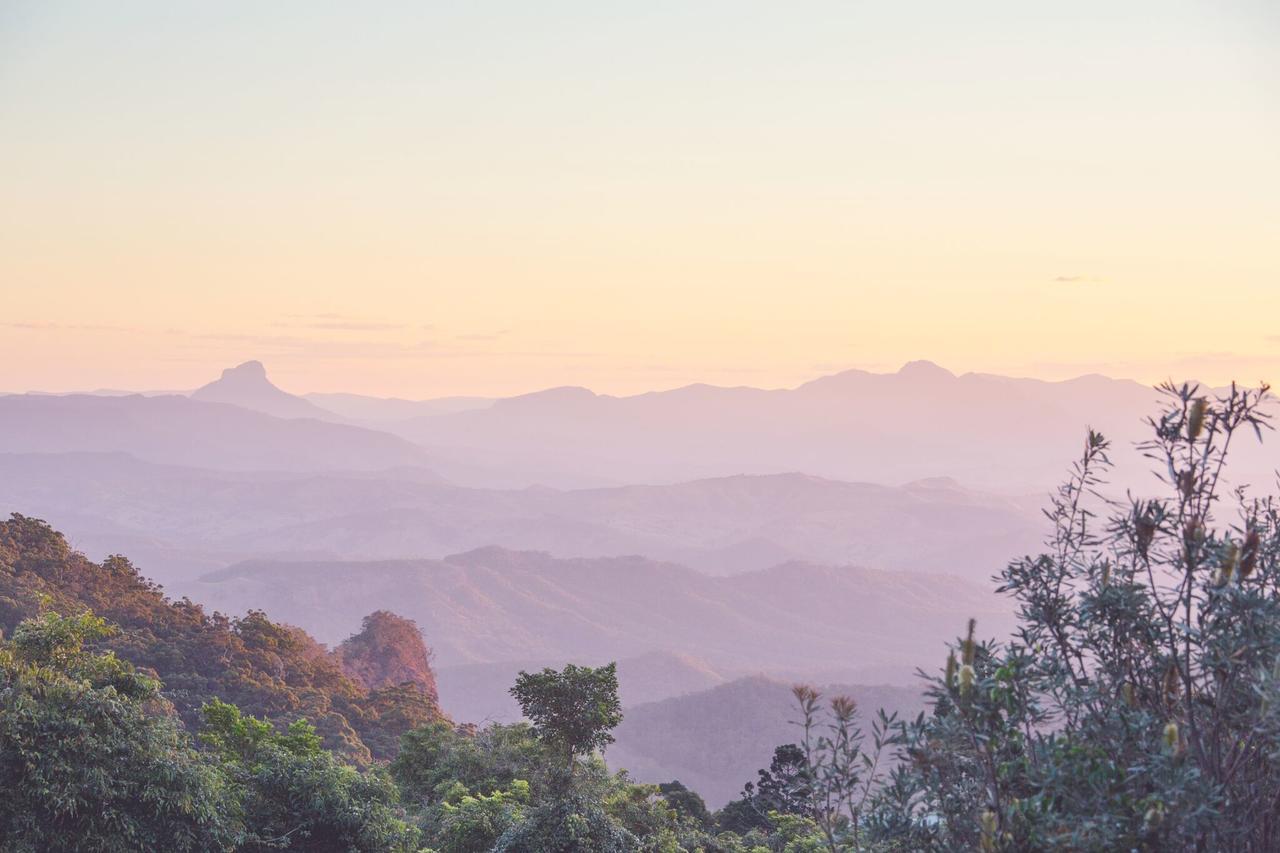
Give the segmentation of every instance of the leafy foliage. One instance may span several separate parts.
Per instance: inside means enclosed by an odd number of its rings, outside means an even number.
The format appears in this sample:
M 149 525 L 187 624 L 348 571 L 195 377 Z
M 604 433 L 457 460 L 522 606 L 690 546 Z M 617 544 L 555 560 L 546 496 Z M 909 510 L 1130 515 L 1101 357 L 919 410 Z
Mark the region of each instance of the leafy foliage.
M 93 655 L 84 651 L 84 643 L 111 635 L 105 621 L 89 614 L 66 618 L 49 612 L 38 619 L 20 623 L 11 640 L 0 645 L 0 791 L 0 850 L 12 851 L 57 849 L 95 851 L 130 849 L 193 851 L 227 849 L 236 837 L 233 796 L 214 763 L 196 752 L 179 723 L 166 713 L 155 682 L 112 654 Z
M 622 719 L 615 663 L 599 668 L 585 667 L 569 664 L 560 672 L 547 668 L 538 673 L 521 672 L 510 692 L 519 703 L 526 718 L 532 721 L 536 732 L 544 742 L 557 749 L 564 757 L 567 766 L 571 768 L 577 756 L 587 755 L 612 743 L 614 739 L 610 732 Z
M 12 632 L 21 621 L 49 609 L 63 613 L 94 612 L 119 627 L 104 643 L 133 664 L 155 671 L 164 683 L 166 695 L 190 730 L 202 724 L 201 708 L 215 698 L 234 704 L 250 713 L 283 725 L 304 716 L 315 725 L 326 747 L 361 765 L 375 758 L 391 758 L 401 734 L 440 715 L 433 690 L 406 685 L 378 685 L 375 690 L 345 673 L 339 661 L 300 629 L 273 622 L 257 610 L 238 620 L 207 613 L 188 600 L 169 601 L 159 587 L 143 579 L 125 557 L 114 556 L 97 565 L 69 548 L 64 538 L 43 522 L 16 514 L 0 524 L 0 631 Z
M 807 814 L 811 811 L 812 779 L 804 750 L 796 744 L 787 744 L 776 748 L 769 768 L 760 770 L 756 784 L 748 783 L 744 789 L 744 798 L 750 801 L 755 809 L 762 813 L 777 812 L 788 814 Z
M 870 749 L 865 748 L 865 735 L 857 725 L 858 715 L 856 703 L 846 696 L 834 696 L 824 709 L 819 692 L 810 687 L 798 686 L 793 691 L 801 713 L 802 742 L 799 751 L 804 785 L 797 793 L 805 798 L 801 813 L 811 818 L 821 830 L 826 850 L 835 851 L 859 848 L 861 840 L 861 824 L 872 795 L 881 781 L 882 763 L 891 740 L 889 732 L 899 721 L 881 710 L 872 725 Z
M 53 613 L 19 623 L 12 640 L 0 646 L 0 780 L 7 794 L 0 804 L 0 850 L 203 850 L 416 851 L 419 832 L 401 819 L 395 788 L 382 770 L 359 772 L 321 748 L 321 738 L 305 720 L 295 720 L 284 732 L 217 699 L 205 707 L 206 725 L 199 738 L 209 749 L 200 754 L 160 693 L 161 685 L 110 652 L 94 654 L 85 650 L 85 642 L 107 638 L 113 632 L 101 618 L 88 614 L 68 618 Z
M 1055 530 L 1044 554 L 1015 561 L 1000 575 L 1001 588 L 1019 604 L 1020 630 L 1008 643 L 981 642 L 971 629 L 929 687 L 933 713 L 899 725 L 894 736 L 903 760 L 877 799 L 870 837 L 914 849 L 1269 850 L 1280 848 L 1280 581 L 1280 515 L 1274 502 L 1221 493 L 1229 446 L 1239 433 L 1258 434 L 1268 425 L 1259 405 L 1267 391 L 1231 390 L 1212 400 L 1188 385 L 1163 387 L 1170 407 L 1150 423 L 1154 437 L 1141 448 L 1153 460 L 1170 495 L 1161 499 L 1108 500 L 1102 493 L 1110 448 L 1104 437 L 1091 432 L 1081 460 L 1047 512 Z
M 419 832 L 401 819 L 397 790 L 383 769 L 376 768 L 363 773 L 341 763 L 321 747 L 321 740 L 306 720 L 296 720 L 282 733 L 265 721 L 244 715 L 237 707 L 216 701 L 204 707 L 206 724 L 200 738 L 223 760 L 223 770 L 239 794 L 239 809 L 248 831 L 239 848 L 246 851 L 263 851 L 282 847 L 318 851 L 416 851 Z

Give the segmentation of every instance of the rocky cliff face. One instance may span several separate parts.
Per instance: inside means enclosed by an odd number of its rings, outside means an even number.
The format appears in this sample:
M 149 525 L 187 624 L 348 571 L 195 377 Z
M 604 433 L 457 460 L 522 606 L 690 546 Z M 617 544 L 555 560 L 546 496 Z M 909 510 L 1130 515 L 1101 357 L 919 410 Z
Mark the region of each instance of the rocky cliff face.
M 438 701 L 436 682 L 430 663 L 430 653 L 415 622 L 380 609 L 364 618 L 361 631 L 341 643 L 335 653 L 347 675 L 372 690 L 412 683 L 421 689 L 434 702 Z

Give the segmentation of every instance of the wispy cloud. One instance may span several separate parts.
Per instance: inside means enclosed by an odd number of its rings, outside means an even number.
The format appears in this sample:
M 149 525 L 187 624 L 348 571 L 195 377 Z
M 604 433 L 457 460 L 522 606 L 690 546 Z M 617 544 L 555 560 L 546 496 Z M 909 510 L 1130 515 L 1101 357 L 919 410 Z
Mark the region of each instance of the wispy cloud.
M 1053 277 L 1051 281 L 1055 283 L 1097 283 L 1103 280 L 1099 277 L 1090 275 L 1076 274 L 1060 274 Z
M 1280 367 L 1280 356 L 1273 354 L 1245 353 L 1224 351 L 1175 352 L 1164 358 L 1085 361 L 1037 361 L 1026 365 L 1034 375 L 1081 375 L 1089 373 L 1100 373 L 1115 378 L 1129 377 L 1166 378 L 1182 381 L 1192 378 L 1205 379 L 1197 374 L 1208 373 L 1216 376 L 1233 375 L 1241 381 L 1251 381 L 1250 371 L 1271 372 Z
M 456 340 L 463 341 L 493 341 L 498 340 L 510 334 L 511 329 L 505 329 L 494 332 L 488 333 L 473 333 L 456 336 Z
M 288 335 L 209 333 L 196 336 L 188 346 L 202 347 L 204 342 L 241 345 L 267 358 L 404 358 L 433 354 L 438 344 L 429 340 L 406 343 L 391 341 L 345 340 Z
M 295 314 L 285 315 L 285 318 L 272 324 L 274 327 L 283 328 L 306 329 L 324 331 L 362 331 L 369 332 L 392 331 L 408 328 L 407 324 L 401 323 L 368 320 L 331 313 L 319 314 Z
M 901 363 L 859 361 L 855 362 L 839 362 L 829 361 L 808 365 L 807 369 L 819 372 L 823 374 L 851 370 L 860 370 L 870 372 L 894 372 L 901 367 Z
M 137 327 L 102 324 L 75 324 L 35 321 L 16 321 L 4 323 L 0 325 L 6 328 L 34 331 L 98 331 L 134 333 L 139 332 L 152 332 L 177 333 L 177 330 L 169 329 L 160 330 Z

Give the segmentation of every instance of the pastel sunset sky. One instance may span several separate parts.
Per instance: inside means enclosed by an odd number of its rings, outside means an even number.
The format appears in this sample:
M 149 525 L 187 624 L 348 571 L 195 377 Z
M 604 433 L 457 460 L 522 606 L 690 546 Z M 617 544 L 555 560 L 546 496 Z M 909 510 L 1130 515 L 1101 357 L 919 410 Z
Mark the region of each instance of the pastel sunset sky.
M 388 395 L 509 394 L 569 383 L 623 394 L 696 382 L 781 386 L 850 367 L 892 371 L 908 359 L 929 358 L 953 369 L 1060 378 L 1091 372 L 1142 379 L 1280 380 L 1280 4 L 1269 2 L 695 2 L 59 2 L 11 0 L 0 5 L 0 391 L 195 387 L 235 362 L 258 357 L 288 391 L 346 390 Z

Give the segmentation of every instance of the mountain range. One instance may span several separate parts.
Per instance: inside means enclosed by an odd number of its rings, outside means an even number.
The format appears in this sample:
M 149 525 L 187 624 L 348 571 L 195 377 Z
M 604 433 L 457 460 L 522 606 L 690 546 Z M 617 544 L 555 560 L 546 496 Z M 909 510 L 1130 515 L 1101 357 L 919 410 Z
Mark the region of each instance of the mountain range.
M 736 674 L 762 671 L 897 666 L 907 673 L 923 661 L 931 661 L 973 616 L 987 633 L 997 635 L 1010 624 L 1008 603 L 991 595 L 989 587 L 946 575 L 795 563 L 724 577 L 711 577 L 683 566 L 636 557 L 558 559 L 546 554 L 489 547 L 441 559 L 364 562 L 246 562 L 206 575 L 199 583 L 196 599 L 230 614 L 260 607 L 326 641 L 340 640 L 365 613 L 388 608 L 416 622 L 433 646 L 436 666 L 533 660 L 614 661 L 658 651 L 695 655 L 715 670 Z
M 738 474 L 798 471 L 834 479 L 894 483 L 946 475 L 976 487 L 1006 491 L 1044 490 L 1057 481 L 1091 425 L 1123 443 L 1135 440 L 1155 403 L 1154 390 L 1136 383 L 1089 375 L 1063 383 L 972 374 L 957 376 L 929 362 L 913 362 L 892 375 L 849 370 L 789 389 L 724 388 L 701 385 L 626 397 L 600 395 L 583 388 L 560 388 L 496 401 L 490 408 L 417 418 L 391 427 L 399 435 L 457 460 L 484 461 L 501 471 L 512 485 L 570 486 L 670 482 Z
M 272 384 L 262 363 L 250 361 L 228 370 L 183 401 L 179 396 L 15 395 L 0 398 L 0 440 L 7 451 L 127 450 L 145 460 L 209 468 L 248 470 L 364 470 L 403 465 L 425 466 L 458 485 L 494 488 L 581 488 L 637 484 L 664 484 L 737 475 L 799 472 L 835 480 L 892 484 L 948 476 L 975 488 L 1013 494 L 1042 493 L 1060 481 L 1090 426 L 1114 439 L 1117 481 L 1140 490 L 1150 485 L 1146 463 L 1129 448 L 1147 433 L 1144 420 L 1158 410 L 1157 392 L 1139 383 L 1093 375 L 1057 382 L 970 373 L 958 376 L 928 361 L 911 362 L 893 374 L 848 370 L 784 390 L 696 385 L 623 397 L 598 394 L 582 387 L 561 387 L 509 398 L 458 397 L 413 401 L 344 394 L 290 394 Z M 1276 457 L 1249 441 L 1238 446 L 1232 467 L 1239 481 L 1269 488 L 1275 484 Z M 244 409 L 288 424 L 252 421 Z M 239 415 L 194 404 L 232 405 Z
M 78 546 L 92 555 L 127 552 L 166 585 L 249 558 L 334 559 L 436 558 L 488 545 L 588 558 L 632 554 L 679 562 L 715 575 L 758 569 L 793 560 L 944 572 L 985 579 L 1012 555 L 1034 549 L 1041 538 L 1037 499 L 998 497 L 968 490 L 949 480 L 932 480 L 896 487 L 837 482 L 800 474 L 741 476 L 667 485 L 564 491 L 549 489 L 500 490 L 468 489 L 443 482 L 429 470 L 411 467 L 371 472 L 229 472 L 155 464 L 122 453 L 0 454 L 0 508 L 56 519 Z
M 298 639 L 300 656 L 343 666 L 357 693 L 377 694 L 407 676 L 458 721 L 512 720 L 519 713 L 507 691 L 520 670 L 618 661 L 626 718 L 609 759 L 645 780 L 681 779 L 720 805 L 767 763 L 774 746 L 792 740 L 790 682 L 840 684 L 866 706 L 911 711 L 920 702 L 914 669 L 940 667 L 948 643 L 975 617 L 984 636 L 1002 636 L 1012 624 L 1010 603 L 994 594 L 989 578 L 1011 559 L 1038 550 L 1047 527 L 1040 511 L 1093 425 L 1113 438 L 1111 493 L 1151 488 L 1148 462 L 1132 447 L 1158 404 L 1153 388 L 1092 375 L 1061 383 L 952 372 L 916 361 L 889 375 L 847 370 L 788 390 L 699 386 L 621 397 L 564 387 L 511 398 L 384 399 L 354 394 L 292 394 L 274 385 L 261 362 L 246 362 L 188 394 L 0 395 L 0 511 L 47 518 L 95 560 L 122 552 L 172 593 L 248 621 L 262 609 L 337 649 Z M 1278 457 L 1249 438 L 1234 449 L 1238 480 L 1273 487 Z M 363 749 L 382 755 L 393 745 L 387 733 L 370 726 Z M 420 627 L 436 657 L 413 641 Z
M 0 448 L 12 453 L 123 452 L 152 463 L 189 466 L 221 471 L 296 471 L 377 470 L 402 466 L 427 466 L 431 456 L 421 447 L 385 432 L 309 418 L 284 419 L 242 406 L 172 395 L 158 396 L 41 395 L 29 394 L 0 396 Z

